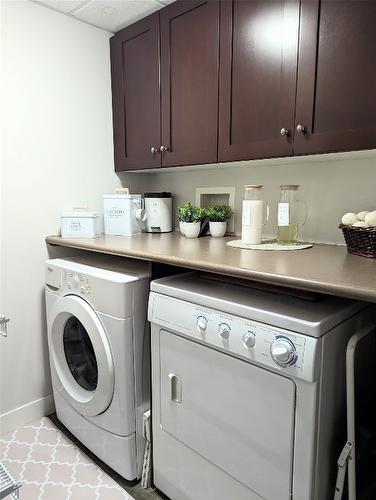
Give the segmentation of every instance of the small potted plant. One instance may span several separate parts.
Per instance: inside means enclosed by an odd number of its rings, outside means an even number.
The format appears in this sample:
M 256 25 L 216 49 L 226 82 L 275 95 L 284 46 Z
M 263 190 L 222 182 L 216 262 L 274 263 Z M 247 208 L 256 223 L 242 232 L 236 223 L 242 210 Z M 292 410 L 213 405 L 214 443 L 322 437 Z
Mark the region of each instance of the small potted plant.
M 178 214 L 180 225 L 180 229 L 183 235 L 189 238 L 197 238 L 199 235 L 201 227 L 201 222 L 205 215 L 205 210 L 199 207 L 193 206 L 190 202 L 179 207 L 178 208 Z
M 228 205 L 218 205 L 210 204 L 205 211 L 205 215 L 209 223 L 209 228 L 210 232 L 213 237 L 223 237 L 226 231 L 227 227 L 227 221 L 232 217 L 233 213 L 232 208 Z

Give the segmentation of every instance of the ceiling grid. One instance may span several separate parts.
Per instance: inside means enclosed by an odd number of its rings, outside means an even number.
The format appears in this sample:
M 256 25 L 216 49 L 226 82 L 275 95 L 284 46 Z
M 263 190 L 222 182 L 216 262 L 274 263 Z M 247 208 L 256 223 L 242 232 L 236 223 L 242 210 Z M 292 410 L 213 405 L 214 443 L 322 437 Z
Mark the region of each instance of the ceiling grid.
M 79 20 L 114 33 L 140 19 L 145 17 L 162 8 L 166 5 L 173 2 L 175 0 L 30 0 L 34 2 L 52 9 Z

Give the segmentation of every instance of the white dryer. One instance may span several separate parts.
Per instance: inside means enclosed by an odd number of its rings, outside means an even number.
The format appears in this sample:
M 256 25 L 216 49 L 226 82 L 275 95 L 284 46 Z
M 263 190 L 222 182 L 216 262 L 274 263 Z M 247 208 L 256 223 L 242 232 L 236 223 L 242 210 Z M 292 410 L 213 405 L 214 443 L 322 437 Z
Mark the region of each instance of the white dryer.
M 146 316 L 150 275 L 149 264 L 141 262 L 103 256 L 89 255 L 84 259 L 72 257 L 68 259 L 54 259 L 46 261 L 46 303 L 49 355 L 56 412 L 59 419 L 87 448 L 127 480 L 133 480 L 141 476 L 144 443 L 142 432 L 142 415 L 149 407 L 150 392 L 149 387 L 149 331 Z
M 149 305 L 149 318 L 151 322 L 153 447 L 154 481 L 157 487 L 173 500 L 327 500 L 333 497 L 334 481 L 339 453 L 343 446 L 345 425 L 345 352 L 349 337 L 367 322 L 375 312 L 364 303 L 344 299 L 324 297 L 314 302 L 306 302 L 292 297 L 264 292 L 209 279 L 193 273 L 153 280 Z

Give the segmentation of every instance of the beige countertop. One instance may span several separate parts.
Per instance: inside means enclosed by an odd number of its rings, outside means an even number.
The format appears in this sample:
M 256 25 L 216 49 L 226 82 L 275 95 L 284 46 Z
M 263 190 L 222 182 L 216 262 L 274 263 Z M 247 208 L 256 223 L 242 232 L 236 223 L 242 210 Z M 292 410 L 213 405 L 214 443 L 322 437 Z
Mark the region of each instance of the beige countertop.
M 234 239 L 234 236 L 223 238 L 204 237 L 196 239 L 187 239 L 177 232 L 161 234 L 144 234 L 130 237 L 104 236 L 91 240 L 87 239 L 64 239 L 58 236 L 50 236 L 46 238 L 48 244 L 88 250 L 103 253 L 130 257 L 226 275 L 295 288 L 368 301 L 376 303 L 376 260 L 348 254 L 346 247 L 317 244 L 312 249 L 279 252 L 235 249 L 226 245 L 226 241 Z

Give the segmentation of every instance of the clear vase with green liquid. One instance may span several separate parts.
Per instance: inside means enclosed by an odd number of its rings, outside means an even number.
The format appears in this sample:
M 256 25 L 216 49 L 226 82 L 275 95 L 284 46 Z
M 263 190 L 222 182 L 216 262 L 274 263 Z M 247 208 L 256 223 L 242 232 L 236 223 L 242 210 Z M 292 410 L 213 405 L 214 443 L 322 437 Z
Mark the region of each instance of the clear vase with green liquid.
M 298 242 L 299 232 L 299 228 L 305 223 L 307 216 L 307 208 L 305 202 L 296 199 L 296 195 L 299 187 L 299 185 L 281 185 L 281 191 L 280 200 L 278 206 L 278 220 L 277 237 L 278 243 L 288 245 L 295 244 Z

